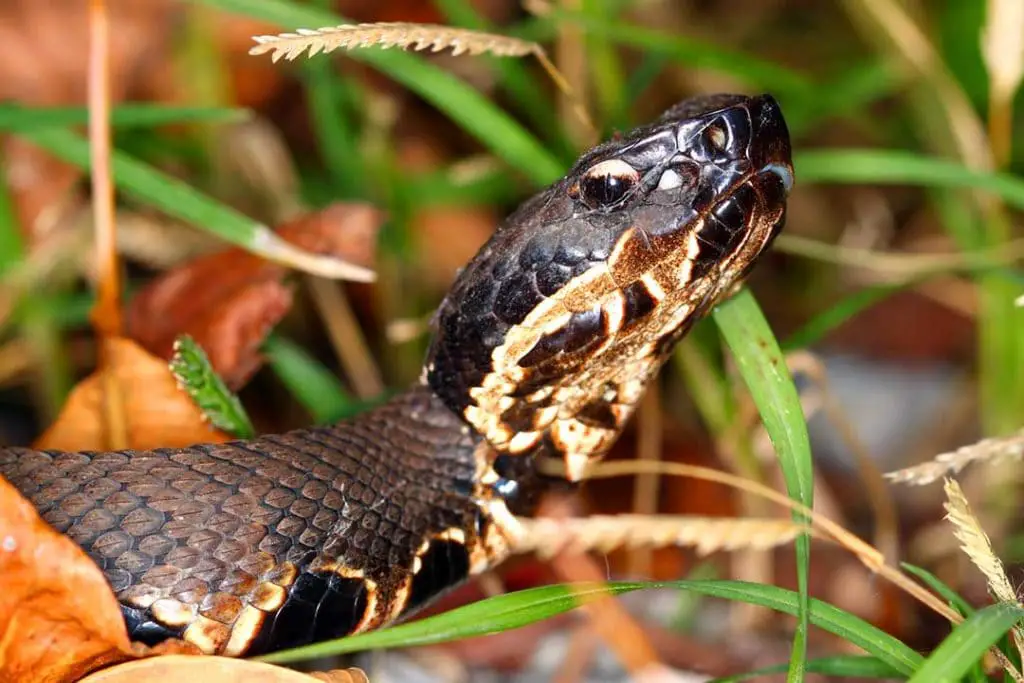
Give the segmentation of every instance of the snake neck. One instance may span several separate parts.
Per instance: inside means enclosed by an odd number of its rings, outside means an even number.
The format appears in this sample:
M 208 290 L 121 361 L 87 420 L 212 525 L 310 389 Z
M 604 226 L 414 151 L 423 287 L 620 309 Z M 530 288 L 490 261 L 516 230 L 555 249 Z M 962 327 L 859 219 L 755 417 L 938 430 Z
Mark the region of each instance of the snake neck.
M 410 424 L 417 424 L 424 420 L 435 423 L 448 425 L 448 429 L 454 429 L 453 424 L 472 441 L 475 468 L 474 479 L 482 485 L 486 497 L 500 500 L 515 516 L 530 516 L 535 513 L 542 498 L 546 493 L 574 488 L 575 484 L 562 478 L 543 475 L 537 466 L 538 461 L 546 455 L 542 447 L 538 447 L 532 457 L 512 457 L 500 453 L 490 446 L 484 437 L 460 415 L 449 408 L 446 402 L 425 382 L 421 381 L 405 392 L 399 400 L 408 408 L 408 420 Z M 443 457 L 444 453 L 438 453 L 436 457 Z

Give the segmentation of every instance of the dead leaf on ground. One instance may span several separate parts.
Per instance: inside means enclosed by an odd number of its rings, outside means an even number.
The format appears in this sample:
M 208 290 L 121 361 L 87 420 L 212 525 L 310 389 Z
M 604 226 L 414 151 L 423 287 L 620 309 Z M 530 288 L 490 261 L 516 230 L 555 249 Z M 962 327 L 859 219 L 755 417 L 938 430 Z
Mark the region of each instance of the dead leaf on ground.
M 105 429 L 104 403 L 107 389 L 104 373 L 112 373 L 119 395 L 112 398 L 123 402 L 127 442 L 124 447 L 139 449 L 162 447 L 182 447 L 201 442 L 225 442 L 230 436 L 211 427 L 200 410 L 186 393 L 178 387 L 166 361 L 151 355 L 130 340 L 122 338 L 104 339 L 103 367 L 79 383 L 72 392 L 57 419 L 33 446 L 40 449 L 79 450 L 108 450 L 115 447 Z
M 121 664 L 92 674 L 83 679 L 78 683 L 162 683 L 166 681 L 215 681 L 219 683 L 314 683 L 321 681 L 328 683 L 370 683 L 366 674 L 358 669 L 339 670 L 310 674 L 302 673 L 264 663 L 212 656 L 194 657 L 179 655 L 170 655 Z
M 206 352 L 213 368 L 231 389 L 240 388 L 263 363 L 259 348 L 266 336 L 292 306 L 292 293 L 284 281 L 289 272 L 287 268 L 250 254 L 239 248 L 230 249 L 196 259 L 158 277 L 134 297 L 127 310 L 126 321 L 130 336 L 154 354 L 168 359 L 172 356 L 174 340 L 181 334 L 189 334 Z M 318 212 L 302 216 L 281 226 L 277 233 L 293 244 L 313 253 L 334 256 L 368 268 L 373 265 L 377 232 L 384 217 L 378 209 L 364 203 L 335 203 Z
M 118 604 L 101 571 L 72 541 L 41 520 L 32 505 L 0 477 L 0 574 L 3 578 L 3 589 L 0 593 L 0 680 L 45 683 L 73 680 L 99 667 L 132 658 L 132 649 Z

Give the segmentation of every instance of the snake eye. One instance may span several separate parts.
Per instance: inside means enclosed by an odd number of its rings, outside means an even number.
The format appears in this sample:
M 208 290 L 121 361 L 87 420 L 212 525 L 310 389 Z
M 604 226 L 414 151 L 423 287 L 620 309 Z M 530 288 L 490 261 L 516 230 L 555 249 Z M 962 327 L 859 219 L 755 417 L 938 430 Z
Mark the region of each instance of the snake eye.
M 641 180 L 638 171 L 624 161 L 615 159 L 600 162 L 588 169 L 579 182 L 579 190 L 582 201 L 591 208 L 608 207 L 621 201 Z

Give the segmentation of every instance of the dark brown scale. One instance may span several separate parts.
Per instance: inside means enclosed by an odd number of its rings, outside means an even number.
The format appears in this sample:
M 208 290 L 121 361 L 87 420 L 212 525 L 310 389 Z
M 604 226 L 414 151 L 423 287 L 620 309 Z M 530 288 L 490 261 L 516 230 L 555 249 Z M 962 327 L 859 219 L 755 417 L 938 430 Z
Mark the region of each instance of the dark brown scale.
M 551 359 L 560 354 L 567 354 L 601 341 L 603 328 L 606 324 L 605 315 L 600 306 L 572 314 L 567 323 L 557 330 L 540 338 L 531 350 L 521 358 L 518 364 L 525 368 L 531 368 Z
M 538 408 L 537 404 L 519 400 L 516 404 L 504 411 L 501 416 L 502 422 L 515 432 L 527 432 L 534 431 L 534 417 Z
M 365 580 L 341 577 L 329 572 L 307 572 L 298 576 L 289 594 L 289 599 L 282 608 L 265 620 L 255 637 L 247 654 L 254 655 L 285 648 L 342 637 L 352 632 L 363 618 L 368 607 L 368 596 Z
M 623 323 L 623 330 L 627 330 L 643 319 L 657 307 L 657 301 L 643 281 L 638 280 L 631 283 L 622 290 L 625 300 L 625 309 Z
M 753 189 L 747 183 L 737 188 L 733 195 L 720 203 L 707 215 L 697 235 L 700 245 L 700 251 L 694 265 L 694 276 L 700 277 L 713 265 L 728 256 L 740 244 L 747 229 L 748 214 L 755 209 L 756 202 Z
M 289 561 L 301 570 L 277 616 L 266 619 L 258 636 L 261 652 L 346 634 L 361 619 L 366 597 L 362 582 L 314 573 L 316 563 L 331 562 L 360 571 L 378 584 L 378 601 L 386 605 L 410 572 L 415 554 L 426 538 L 456 527 L 470 533 L 479 526 L 480 511 L 473 499 L 477 435 L 463 433 L 461 421 L 425 389 L 416 389 L 365 415 L 358 421 L 229 444 L 138 452 L 72 454 L 14 449 L 0 450 L 0 473 L 36 505 L 44 519 L 80 543 L 106 574 L 122 602 L 123 612 L 133 637 L 150 643 L 181 634 L 184 629 L 162 625 L 145 606 L 133 603 L 132 596 L 187 598 L 201 593 L 243 599 L 260 583 L 274 580 L 276 568 Z M 458 564 L 445 574 L 435 565 L 433 577 L 418 581 L 417 606 L 448 587 L 441 577 L 461 581 L 465 573 Z
M 501 321 L 511 324 L 516 324 L 522 321 L 526 316 L 545 297 L 536 289 L 534 275 L 527 273 L 520 273 L 505 281 L 498 291 L 493 308 L 493 312 Z
M 535 277 L 538 289 L 545 296 L 552 296 L 569 282 L 573 275 L 573 269 L 569 266 L 564 264 L 552 262 L 547 264 L 538 270 Z
M 614 429 L 618 426 L 618 422 L 608 403 L 602 400 L 593 402 L 586 405 L 576 416 L 579 421 L 586 424 L 607 429 Z
M 435 540 L 429 546 L 427 550 L 421 557 L 422 566 L 413 578 L 406 611 L 413 611 L 423 606 L 432 598 L 449 587 L 460 583 L 468 577 L 469 569 L 469 555 L 465 545 L 456 541 L 442 540 Z

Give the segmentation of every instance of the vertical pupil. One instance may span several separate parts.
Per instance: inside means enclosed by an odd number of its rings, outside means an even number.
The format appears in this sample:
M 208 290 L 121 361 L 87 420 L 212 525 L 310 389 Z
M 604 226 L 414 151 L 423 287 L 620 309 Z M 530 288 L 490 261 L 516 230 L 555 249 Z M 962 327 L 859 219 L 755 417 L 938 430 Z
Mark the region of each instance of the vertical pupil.
M 613 203 L 621 198 L 626 192 L 628 184 L 622 177 L 610 174 L 601 174 L 603 175 L 589 177 L 585 182 L 585 192 L 593 202 L 604 205 Z
M 602 199 L 607 202 L 611 202 L 618 198 L 622 194 L 624 185 L 619 177 L 615 176 L 609 175 L 604 177 L 603 190 L 604 195 Z

